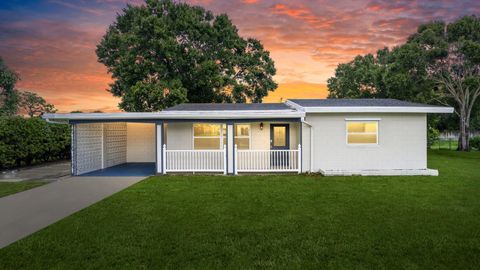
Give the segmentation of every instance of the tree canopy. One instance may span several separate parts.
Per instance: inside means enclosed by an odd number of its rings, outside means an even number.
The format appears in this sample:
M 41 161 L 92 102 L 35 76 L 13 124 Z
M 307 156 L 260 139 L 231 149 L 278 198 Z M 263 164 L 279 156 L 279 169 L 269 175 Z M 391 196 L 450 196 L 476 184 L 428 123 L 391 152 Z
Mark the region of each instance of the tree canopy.
M 11 116 L 16 114 L 18 110 L 18 106 L 19 98 L 18 94 L 15 88 L 15 84 L 19 79 L 18 75 L 12 70 L 8 68 L 0 56 L 0 116 Z
M 100 62 L 106 65 L 114 80 L 109 90 L 115 96 L 122 98 L 119 107 L 127 111 L 154 111 L 183 102 L 261 102 L 268 92 L 276 90 L 277 84 L 272 80 L 276 72 L 274 63 L 260 41 L 251 38 L 245 39 L 239 36 L 238 31 L 226 14 L 215 15 L 201 7 L 165 0 L 147 0 L 143 6 L 127 6 L 110 27 L 97 47 L 96 53 Z
M 339 64 L 336 69 L 335 76 L 328 79 L 329 98 L 393 98 L 421 102 L 431 102 L 432 98 L 434 83 L 428 78 L 427 69 L 429 61 L 420 45 L 416 44 L 404 44 L 403 46 L 392 48 L 394 49 L 385 48 L 378 51 L 376 55 L 370 54 L 355 57 L 351 62 Z
M 46 102 L 44 98 L 33 92 L 27 91 L 21 91 L 20 94 L 20 100 L 19 104 L 22 109 L 31 117 L 43 115 L 41 114 L 45 113 L 54 113 L 57 111 L 54 105 Z

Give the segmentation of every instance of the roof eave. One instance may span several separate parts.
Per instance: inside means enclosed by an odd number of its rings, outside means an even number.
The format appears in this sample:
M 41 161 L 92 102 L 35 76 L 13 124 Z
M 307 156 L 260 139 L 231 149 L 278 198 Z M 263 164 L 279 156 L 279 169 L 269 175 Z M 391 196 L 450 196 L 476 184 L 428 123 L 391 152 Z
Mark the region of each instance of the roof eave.
M 262 110 L 258 111 L 169 111 L 145 113 L 89 113 L 45 114 L 41 117 L 45 119 L 58 120 L 167 120 L 172 119 L 195 120 L 204 119 L 208 120 L 229 119 L 257 119 L 292 118 L 300 118 L 305 116 L 305 113 L 291 110 L 271 110 L 269 111 Z
M 341 106 L 335 107 L 330 106 L 328 107 L 303 107 L 306 113 L 453 113 L 455 108 L 449 107 L 435 107 L 431 106 L 419 107 L 412 107 L 404 106 L 400 107 L 382 106 L 376 106 L 378 107 L 370 106 L 361 107 L 353 106 L 349 107 L 345 106 Z

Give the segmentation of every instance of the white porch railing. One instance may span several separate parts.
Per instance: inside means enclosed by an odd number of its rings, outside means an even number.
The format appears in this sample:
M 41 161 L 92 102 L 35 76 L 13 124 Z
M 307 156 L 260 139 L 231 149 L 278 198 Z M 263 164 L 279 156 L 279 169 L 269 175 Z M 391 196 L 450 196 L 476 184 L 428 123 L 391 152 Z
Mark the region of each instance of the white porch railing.
M 238 150 L 235 144 L 235 175 L 238 172 L 301 172 L 301 145 L 298 145 L 298 149 L 292 150 Z
M 223 172 L 225 175 L 227 171 L 226 156 L 226 150 L 225 145 L 222 150 L 167 150 L 166 145 L 163 145 L 163 156 L 164 157 L 163 163 L 164 173 L 171 172 Z
M 234 169 L 234 174 L 238 174 L 238 172 L 301 172 L 301 145 L 298 145 L 298 149 L 290 150 L 238 150 L 235 144 L 234 151 L 234 156 L 235 164 Z M 225 146 L 220 150 L 167 150 L 166 145 L 163 145 L 163 173 L 174 172 L 222 172 L 227 175 L 227 151 Z

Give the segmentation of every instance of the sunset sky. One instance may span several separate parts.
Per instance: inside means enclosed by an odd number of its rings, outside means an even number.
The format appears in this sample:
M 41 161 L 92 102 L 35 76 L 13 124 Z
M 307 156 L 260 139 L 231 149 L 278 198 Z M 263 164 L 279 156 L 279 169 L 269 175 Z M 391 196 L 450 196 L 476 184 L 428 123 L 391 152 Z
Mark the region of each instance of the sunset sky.
M 258 38 L 270 52 L 277 68 L 276 80 L 279 84 L 279 89 L 264 100 L 271 103 L 285 98 L 326 97 L 326 80 L 333 75 L 336 64 L 351 60 L 355 55 L 373 52 L 386 46 L 391 47 L 401 43 L 414 32 L 419 24 L 438 19 L 451 21 L 461 16 L 480 13 L 480 1 L 330 1 L 299 0 L 289 1 L 249 0 L 192 0 L 184 2 L 202 6 L 216 13 L 226 13 L 238 27 L 241 36 Z M 95 47 L 119 11 L 128 3 L 138 5 L 144 1 L 100 0 L 61 0 L 27 1 L 8 0 L 0 2 L 0 55 L 12 69 L 18 72 L 21 77 L 18 89 L 36 91 L 63 112 L 74 110 L 93 110 L 116 111 L 118 102 L 106 90 L 111 79 L 104 66 L 96 61 Z

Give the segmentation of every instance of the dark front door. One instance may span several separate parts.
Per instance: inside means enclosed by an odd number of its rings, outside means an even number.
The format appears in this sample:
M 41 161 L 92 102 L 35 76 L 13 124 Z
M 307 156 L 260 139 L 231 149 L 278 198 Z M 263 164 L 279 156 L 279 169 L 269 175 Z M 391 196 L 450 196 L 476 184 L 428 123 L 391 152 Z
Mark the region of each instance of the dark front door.
M 271 152 L 271 166 L 287 166 L 289 162 L 288 157 L 288 151 L 277 151 L 280 150 L 289 150 L 289 124 L 270 124 L 270 134 L 271 150 L 275 150 Z

